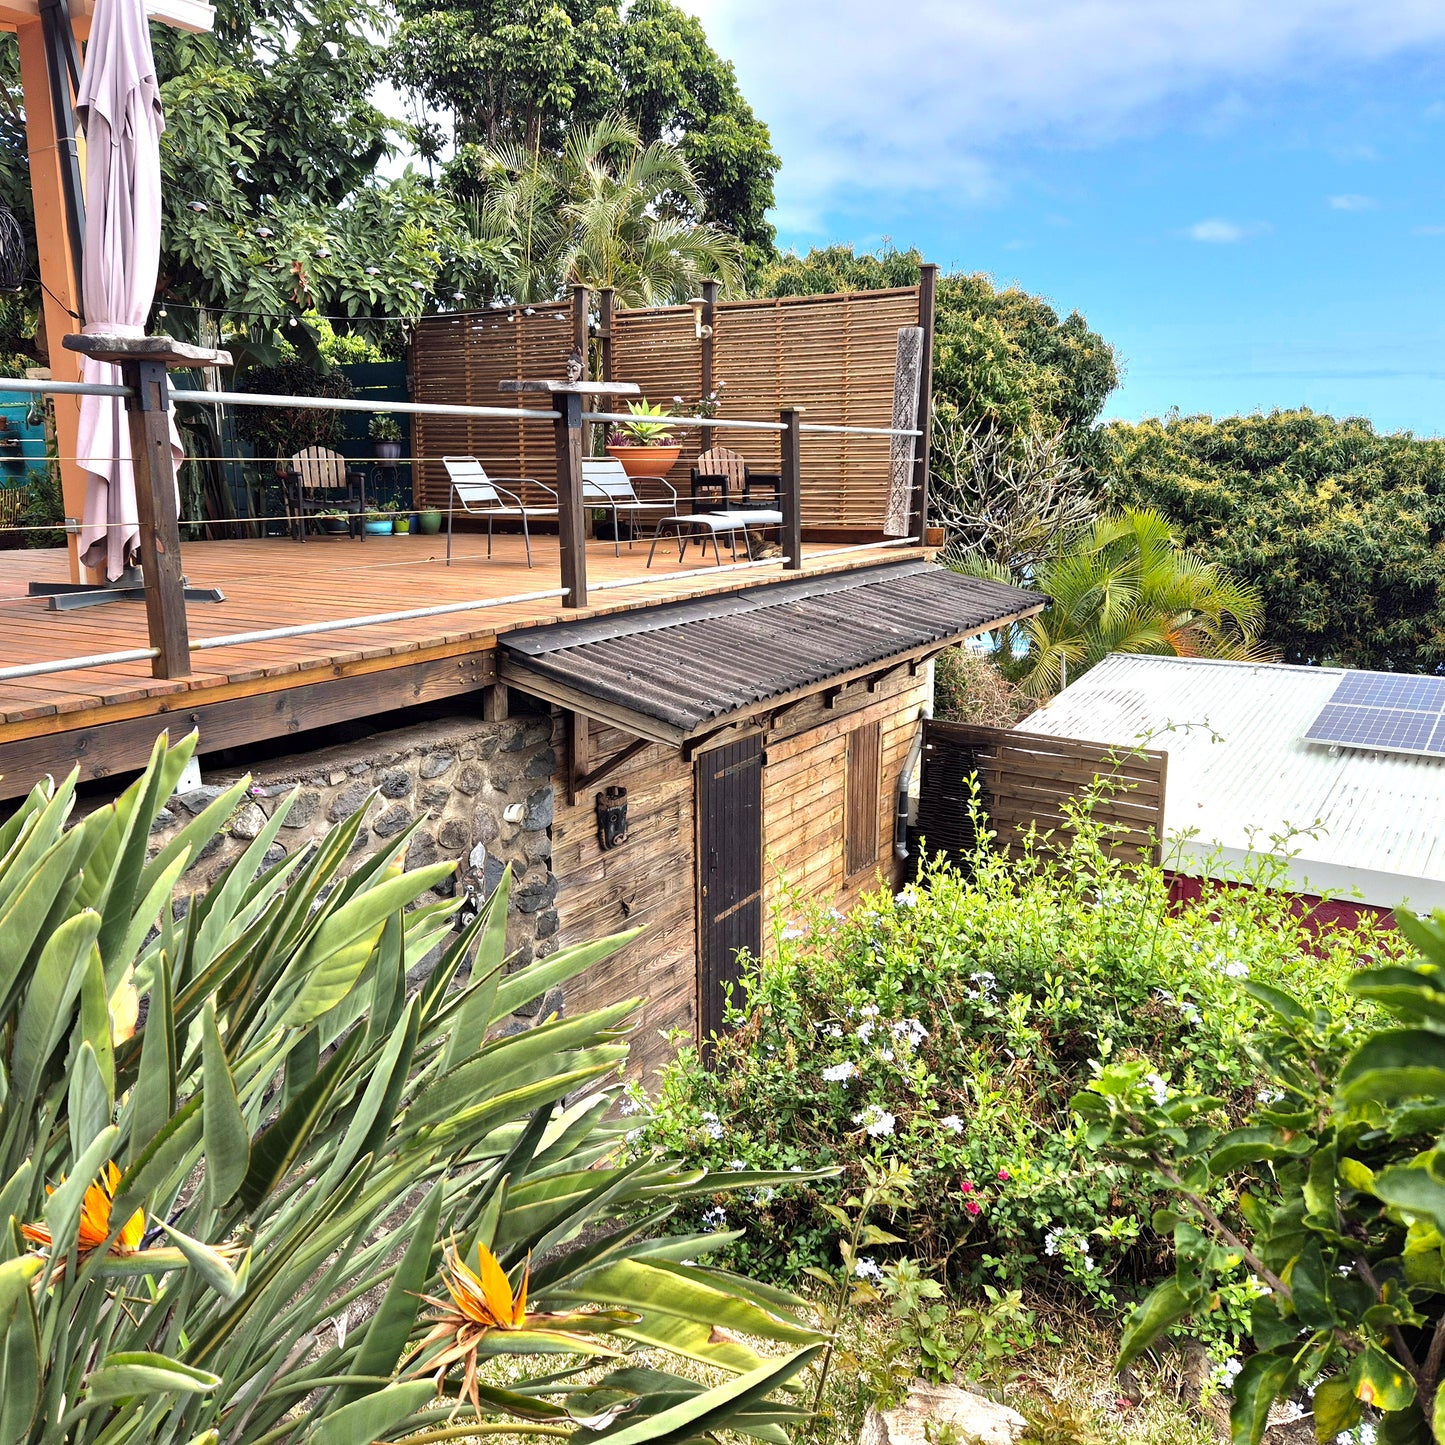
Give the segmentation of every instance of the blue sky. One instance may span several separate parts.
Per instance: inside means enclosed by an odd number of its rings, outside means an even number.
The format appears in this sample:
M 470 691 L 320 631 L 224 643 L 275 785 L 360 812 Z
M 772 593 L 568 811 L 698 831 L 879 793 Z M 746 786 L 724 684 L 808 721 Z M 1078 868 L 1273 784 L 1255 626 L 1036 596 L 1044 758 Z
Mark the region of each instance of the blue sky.
M 1223 414 L 1298 405 L 1373 419 L 1379 427 L 1445 436 L 1445 2 L 1424 0 L 889 0 L 692 0 L 718 49 L 736 63 L 745 93 L 770 125 L 783 160 L 776 219 L 782 244 L 800 249 L 841 240 L 867 249 L 888 237 L 952 268 L 983 271 L 1081 312 L 1119 350 L 1126 377 L 1107 414 L 1133 418 L 1170 409 Z

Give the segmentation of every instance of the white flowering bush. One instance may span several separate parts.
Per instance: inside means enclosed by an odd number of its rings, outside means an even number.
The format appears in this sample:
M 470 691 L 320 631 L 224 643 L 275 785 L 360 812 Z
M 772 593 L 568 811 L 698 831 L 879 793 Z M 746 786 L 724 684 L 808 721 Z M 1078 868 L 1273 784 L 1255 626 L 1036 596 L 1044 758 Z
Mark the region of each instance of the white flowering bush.
M 933 862 L 897 897 L 880 891 L 845 918 L 825 908 L 792 908 L 776 920 L 768 962 L 750 969 L 710 1068 L 689 1047 L 666 1069 L 648 1106 L 636 1147 L 662 1146 L 714 1168 L 802 1170 L 842 1166 L 841 1179 L 727 1203 L 728 1227 L 747 1229 L 732 1258 L 777 1280 L 836 1263 L 835 1227 L 825 1209 L 858 1188 L 864 1165 L 895 1157 L 912 1172 L 912 1203 L 891 1226 L 905 1239 L 896 1249 L 869 1252 L 876 1269 L 905 1254 L 947 1282 L 1084 1294 L 1101 1304 L 1127 1303 L 1172 1265 L 1170 1241 L 1154 1233 L 1151 1213 L 1162 1202 L 1156 1182 L 1088 1150 L 1070 1098 L 1091 1080 L 1091 1063 L 1148 1060 L 1140 1085 L 1157 1104 L 1180 1092 L 1214 1094 L 1230 1118 L 1242 1118 L 1274 1084 L 1252 1059 L 1265 1010 L 1244 988 L 1251 979 L 1270 985 L 1335 1019 L 1360 1008 L 1346 984 L 1360 964 L 1393 958 L 1401 947 L 1389 931 L 1312 929 L 1294 916 L 1266 866 L 1241 886 L 1174 907 L 1161 869 L 1110 860 L 1083 814 L 1066 855 L 1012 861 L 980 852 L 969 876 Z M 1249 1317 L 1249 1283 L 1243 1275 L 1224 1291 L 1212 1326 L 1232 1336 Z

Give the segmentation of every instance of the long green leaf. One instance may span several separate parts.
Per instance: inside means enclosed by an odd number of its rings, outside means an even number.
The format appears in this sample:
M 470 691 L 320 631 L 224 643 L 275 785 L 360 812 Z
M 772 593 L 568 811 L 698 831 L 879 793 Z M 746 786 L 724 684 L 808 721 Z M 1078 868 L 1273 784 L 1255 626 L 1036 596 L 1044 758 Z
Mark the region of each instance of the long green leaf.
M 486 904 L 486 916 L 472 965 L 472 986 L 451 1022 L 451 1030 L 444 1053 L 440 1072 L 444 1074 L 481 1049 L 495 1016 L 494 1009 L 506 955 L 505 947 L 512 874 L 509 864 Z
M 104 1359 L 100 1368 L 89 1375 L 85 1383 L 85 1398 L 92 1403 L 109 1403 L 133 1396 L 143 1396 L 156 1393 L 193 1393 L 213 1391 L 221 1382 L 221 1376 L 195 1368 L 155 1352 L 138 1351 L 112 1354 Z
M 410 1381 L 391 1385 L 345 1405 L 324 1417 L 307 1438 L 311 1445 L 371 1445 L 435 1396 L 435 1386 L 428 1381 Z
M 218 1029 L 214 1001 L 208 999 L 202 1011 L 203 1103 L 203 1134 L 206 1150 L 206 1175 L 212 1206 L 218 1208 L 230 1202 L 248 1174 L 251 1154 L 250 1132 L 243 1115 Z
M 642 932 L 637 928 L 597 941 L 571 946 L 534 963 L 505 979 L 499 986 L 494 1007 L 494 1014 L 500 1018 L 516 1012 L 519 1008 L 580 974 L 598 962 L 625 947 Z
M 21 1099 L 33 1099 L 41 1089 L 42 1073 L 72 1021 L 72 1010 L 100 924 L 100 915 L 88 909 L 66 920 L 47 941 L 33 974 L 15 1028 L 15 1039 L 11 1056 L 11 1087 Z

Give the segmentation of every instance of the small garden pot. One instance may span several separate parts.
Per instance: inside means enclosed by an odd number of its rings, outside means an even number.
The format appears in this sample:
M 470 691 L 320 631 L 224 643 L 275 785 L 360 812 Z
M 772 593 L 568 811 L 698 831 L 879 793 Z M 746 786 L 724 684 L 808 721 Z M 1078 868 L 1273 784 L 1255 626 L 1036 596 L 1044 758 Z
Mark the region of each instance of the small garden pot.
M 941 527 L 929 527 L 925 529 L 924 542 L 925 547 L 935 548 L 942 547 L 945 542 L 945 529 Z
M 422 534 L 435 535 L 440 532 L 444 519 L 443 514 L 440 510 L 428 509 L 417 514 L 418 529 Z
M 629 478 L 664 478 L 680 456 L 681 446 L 642 446 L 608 445 L 608 454 L 620 461 Z
M 395 518 L 393 522 L 393 532 L 397 534 L 406 534 L 410 533 L 412 524 L 412 519 L 410 515 L 403 515 Z
M 402 443 L 398 441 L 374 441 L 373 445 L 375 457 L 380 460 L 394 460 L 399 459 L 402 453 Z
M 347 535 L 350 530 L 350 522 L 348 518 L 337 516 L 323 516 L 319 518 L 324 533 L 331 535 Z
M 393 518 L 383 519 L 366 519 L 364 523 L 364 529 L 367 534 L 374 535 L 390 535 L 393 530 Z

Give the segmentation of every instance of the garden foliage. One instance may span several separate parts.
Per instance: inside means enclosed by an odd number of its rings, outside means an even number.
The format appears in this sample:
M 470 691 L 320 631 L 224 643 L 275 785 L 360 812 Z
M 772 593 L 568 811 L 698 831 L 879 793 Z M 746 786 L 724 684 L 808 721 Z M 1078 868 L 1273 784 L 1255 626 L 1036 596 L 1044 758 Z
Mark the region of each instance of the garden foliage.
M 1254 978 L 1244 986 L 1267 1010 L 1269 1022 L 1252 1043 L 1250 1060 L 1266 1079 L 1250 1118 L 1236 1122 L 1224 1102 L 1191 1081 L 1176 1089 L 1153 1087 L 1144 1060 L 1108 1064 L 1073 1105 L 1090 1123 L 1090 1140 L 1104 1155 L 1163 1185 L 1175 1198 L 1154 1224 L 1175 1237 L 1177 1265 L 1134 1314 L 1123 1341 L 1122 1364 L 1138 1355 L 1178 1322 L 1208 1316 L 1221 1282 L 1247 1268 L 1257 1288 L 1251 1320 L 1254 1350 L 1233 1382 L 1232 1426 L 1235 1445 L 1259 1445 L 1274 1401 L 1308 1388 L 1317 1437 L 1325 1442 L 1360 1423 L 1366 1406 L 1380 1413 L 1382 1442 L 1424 1442 L 1445 1438 L 1445 1154 L 1440 1145 L 1445 1112 L 1445 913 L 1424 922 L 1401 912 L 1400 927 L 1424 958 L 1367 970 L 1352 979 L 1352 991 L 1378 1008 L 1367 1017 L 1337 1017 L 1312 1001 Z M 1238 1210 L 1222 1213 L 1212 1201 L 1237 1192 Z
M 290 806 L 283 800 L 253 844 L 207 889 L 184 900 L 187 870 L 246 794 L 239 782 L 152 853 L 150 830 L 195 744 L 167 750 L 162 737 L 147 772 L 116 801 L 69 824 L 76 780 L 38 785 L 0 832 L 0 1443 L 115 1445 L 219 1441 L 363 1445 L 375 1439 L 455 1439 L 439 1386 L 480 1433 L 497 1433 L 472 1412 L 558 1438 L 681 1442 L 723 1427 L 778 1445 L 802 1408 L 766 1398 L 816 1356 L 819 1346 L 786 1294 L 693 1263 L 724 1240 L 662 1231 L 676 1203 L 720 1187 L 695 1168 L 618 1157 L 619 1127 L 605 1123 L 632 1003 L 519 1029 L 495 1026 L 620 945 L 619 939 L 568 949 L 511 974 L 505 968 L 506 881 L 477 920 L 456 932 L 457 901 L 434 896 L 452 864 L 402 871 L 407 833 L 357 861 L 358 813 L 300 854 L 265 863 Z M 720 1382 L 710 1387 L 657 1363 L 670 1354 Z M 406 978 L 435 949 L 440 958 L 417 993 Z M 741 1335 L 786 1348 L 763 1360 Z M 501 1377 L 489 1360 L 522 1355 Z
M 711 1069 L 689 1048 L 664 1072 L 646 1137 L 707 1165 L 750 1169 L 842 1166 L 845 1178 L 835 1187 L 788 1189 L 739 1213 L 718 1202 L 706 1221 L 721 1229 L 735 1219 L 749 1231 L 732 1255 L 774 1278 L 832 1264 L 834 1223 L 823 1209 L 861 1186 L 864 1165 L 895 1159 L 910 1172 L 912 1202 L 889 1223 L 909 1254 L 949 1280 L 1086 1295 L 1106 1305 L 1159 1276 L 1171 1259 L 1149 1223 L 1160 1196 L 1157 1184 L 1089 1152 L 1070 1100 L 1092 1078 L 1091 1061 L 1144 1058 L 1176 1087 L 1219 1095 L 1231 1117 L 1246 1114 L 1265 1078 L 1254 1052 L 1264 1010 L 1241 984 L 1256 979 L 1338 1019 L 1352 1007 L 1347 981 L 1361 959 L 1392 952 L 1391 936 L 1371 930 L 1310 932 L 1271 885 L 1278 875 L 1262 862 L 1243 886 L 1171 909 L 1167 878 L 1159 867 L 1111 860 L 1085 804 L 1061 853 L 1011 861 L 981 847 L 968 876 L 935 861 L 900 895 L 873 894 L 847 918 L 814 907 L 777 920 L 773 952 L 750 970 Z

